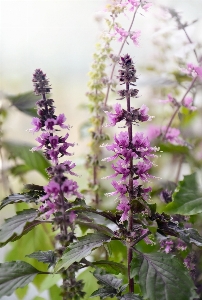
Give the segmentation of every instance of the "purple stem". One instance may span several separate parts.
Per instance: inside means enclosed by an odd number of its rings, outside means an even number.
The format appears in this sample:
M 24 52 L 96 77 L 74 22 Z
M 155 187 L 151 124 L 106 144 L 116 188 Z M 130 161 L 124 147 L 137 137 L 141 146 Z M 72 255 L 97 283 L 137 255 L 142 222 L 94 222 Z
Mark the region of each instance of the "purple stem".
M 131 263 L 133 256 L 133 251 L 129 242 L 128 250 L 127 248 L 128 271 L 128 275 L 129 289 L 130 293 L 134 293 L 134 279 L 132 278 L 130 278 Z M 131 158 L 130 161 L 130 172 L 131 170 L 129 177 L 129 201 L 131 204 L 132 199 L 131 195 L 133 194 L 133 171 L 132 173 L 133 167 L 133 158 Z M 127 97 L 126 95 L 127 105 L 127 111 L 129 112 L 131 111 L 130 102 L 130 96 L 129 92 L 130 86 L 128 81 L 126 84 L 126 91 Z M 128 224 L 128 231 L 131 232 L 133 228 L 133 216 L 131 210 L 129 211 Z M 132 122 L 128 127 L 129 145 L 129 147 L 132 143 Z
M 165 132 L 162 138 L 164 140 L 173 121 L 181 106 L 182 105 L 180 105 L 179 105 L 174 112 L 168 124 Z M 182 98 L 180 102 L 180 104 L 184 103 L 183 102 L 183 101 L 192 88 L 194 84 L 197 79 L 198 76 L 197 76 L 195 77 L 194 77 L 190 85 Z

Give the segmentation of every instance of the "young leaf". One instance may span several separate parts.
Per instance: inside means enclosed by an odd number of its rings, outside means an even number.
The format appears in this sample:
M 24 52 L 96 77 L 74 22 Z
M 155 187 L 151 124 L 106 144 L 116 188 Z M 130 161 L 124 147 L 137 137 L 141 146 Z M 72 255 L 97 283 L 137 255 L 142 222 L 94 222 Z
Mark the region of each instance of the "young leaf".
M 175 299 L 182 300 L 192 300 L 197 297 L 194 284 L 192 280 L 184 266 L 182 262 L 175 257 L 164 253 L 158 253 L 150 254 L 138 253 L 131 263 L 131 277 L 138 276 L 141 289 L 144 298 L 151 300 L 171 300 Z
M 184 176 L 184 180 L 179 182 L 179 184 L 174 194 L 173 195 L 173 201 L 168 204 L 165 209 L 165 212 L 172 214 L 191 215 L 197 214 L 202 212 L 202 195 L 198 190 L 198 185 L 196 179 L 196 175 L 195 173 L 190 175 Z
M 95 277 L 99 282 L 99 284 L 110 287 L 116 290 L 119 290 L 120 286 L 121 288 L 122 283 L 122 279 L 118 279 L 118 278 L 110 274 L 103 274 L 105 275 L 98 274 L 94 272 L 93 274 Z
M 96 209 L 91 207 L 92 206 L 87 206 L 84 200 L 78 199 L 72 203 L 71 211 L 72 210 L 77 211 L 82 213 L 84 212 L 88 212 L 100 215 L 109 220 L 115 223 L 117 223 L 116 217 L 113 213 L 109 211 L 105 211 L 97 210 Z
M 47 174 L 45 170 L 47 168 L 50 166 L 49 162 L 46 160 L 42 153 L 38 152 L 39 151 L 31 152 L 30 149 L 33 148 L 33 145 L 24 144 L 24 143 L 9 141 L 3 142 L 3 146 L 12 157 L 17 158 L 15 157 L 22 159 L 29 169 L 38 171 L 41 175 L 47 178 Z
M 8 205 L 9 204 L 24 202 L 27 203 L 36 203 L 36 201 L 39 197 L 43 195 L 43 192 L 39 193 L 32 191 L 29 192 L 16 194 L 14 194 L 10 195 L 2 200 L 0 207 L 0 210 L 4 207 Z
M 128 293 L 124 295 L 119 299 L 122 300 L 139 300 L 143 299 L 139 296 L 131 293 Z
M 106 299 L 108 297 L 113 298 L 111 297 L 115 297 L 117 294 L 117 290 L 111 287 L 105 287 L 101 288 L 95 291 L 91 294 L 90 298 L 98 296 L 101 298 L 99 299 Z
M 178 235 L 184 242 L 188 243 L 192 243 L 199 247 L 202 247 L 202 236 L 200 236 L 197 230 L 192 228 L 186 228 L 178 231 Z
M 104 242 L 110 242 L 111 238 L 108 236 L 104 234 L 98 233 L 94 233 L 96 234 L 87 234 L 87 235 L 80 238 L 78 242 L 71 244 L 64 253 L 60 260 L 59 261 L 56 265 L 55 270 L 55 272 L 57 272 L 62 268 L 63 268 L 67 269 L 72 263 L 77 262 L 78 262 L 83 258 L 90 254 L 93 249 L 96 248 L 100 247 Z
M 104 260 L 100 260 L 100 261 L 93 262 L 92 264 L 101 268 L 103 268 L 107 271 L 106 272 L 118 275 L 120 273 L 122 274 L 126 273 L 127 270 L 126 267 L 122 264 L 116 262 Z
M 12 294 L 17 288 L 20 288 L 25 286 L 31 282 L 37 274 L 44 274 L 44 272 L 42 272 L 36 269 L 31 265 L 23 261 L 15 261 L 11 262 L 8 262 L 0 264 L 0 297 L 4 296 L 8 296 Z
M 56 261 L 56 256 L 54 251 L 50 250 L 48 251 L 40 251 L 34 252 L 28 255 L 26 255 L 27 257 L 36 259 L 37 260 L 44 263 L 48 263 L 50 265 L 47 267 L 50 267 L 54 265 Z
M 36 96 L 31 90 L 31 92 L 27 92 L 16 96 L 7 96 L 6 98 L 19 110 L 24 113 L 34 117 L 37 117 L 36 108 L 35 110 L 36 103 L 40 98 L 40 96 Z
M 21 237 L 23 233 L 24 230 L 26 233 L 34 227 L 40 223 L 40 221 L 33 222 L 38 216 L 38 211 L 34 209 L 27 209 L 20 212 L 19 212 L 13 217 L 5 220 L 5 223 L 1 226 L 0 231 L 0 246 L 2 246 L 9 242 L 9 241 L 16 240 L 16 237 Z
M 92 222 L 84 222 L 76 221 L 77 224 L 82 226 L 86 226 L 89 229 L 93 229 L 97 230 L 97 231 L 108 235 L 113 236 L 113 231 L 107 227 L 103 225 L 94 223 Z

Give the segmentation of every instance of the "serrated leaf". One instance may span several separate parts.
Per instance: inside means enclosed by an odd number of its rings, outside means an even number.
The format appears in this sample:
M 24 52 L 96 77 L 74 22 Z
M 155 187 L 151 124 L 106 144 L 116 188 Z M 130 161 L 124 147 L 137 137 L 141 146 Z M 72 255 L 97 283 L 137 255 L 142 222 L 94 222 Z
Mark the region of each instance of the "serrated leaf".
M 192 243 L 199 247 L 202 247 L 202 236 L 200 236 L 197 230 L 192 228 L 184 228 L 186 229 L 178 230 L 178 235 L 184 242 L 188 243 Z
M 90 222 L 84 222 L 76 221 L 77 224 L 82 226 L 86 226 L 89 229 L 93 229 L 97 230 L 97 231 L 108 235 L 113 236 L 113 231 L 107 227 L 103 225 Z
M 9 96 L 7 95 L 6 97 L 12 104 L 14 106 L 19 110 L 24 113 L 31 116 L 36 117 L 37 115 L 36 108 L 35 110 L 36 104 L 36 103 L 41 97 L 42 96 L 37 96 L 31 91 L 15 96 Z
M 16 257 L 20 260 L 24 260 L 28 263 L 31 264 L 30 263 L 36 268 L 40 270 L 45 271 L 47 270 L 47 265 L 44 264 L 36 260 L 32 259 L 30 262 L 30 258 L 26 257 L 26 255 L 40 249 L 43 251 L 46 251 L 53 248 L 53 241 L 54 237 L 52 235 L 51 224 L 43 222 L 40 226 L 36 227 L 35 227 L 21 238 L 12 243 L 12 249 L 6 253 L 6 260 L 8 261 L 12 261 L 16 259 Z M 33 284 L 38 288 L 40 288 L 43 283 L 44 280 L 48 277 L 52 278 L 52 275 L 49 276 L 45 275 L 39 275 L 41 276 L 36 276 L 34 280 L 33 279 Z
M 27 203 L 35 203 L 36 201 L 39 197 L 39 193 L 29 192 L 25 192 L 27 193 L 14 194 L 10 195 L 4 199 L 2 201 L 0 206 L 0 210 L 4 207 L 8 205 L 9 204 L 24 202 Z M 42 196 L 42 193 L 41 194 Z
M 98 296 L 101 298 L 99 299 L 106 299 L 108 297 L 113 298 L 111 297 L 115 297 L 117 294 L 117 290 L 111 287 L 105 287 L 101 288 L 95 291 L 91 294 L 90 298 Z
M 96 234 L 87 234 L 87 235 L 80 238 L 78 242 L 71 244 L 64 253 L 63 255 L 57 264 L 56 263 L 55 272 L 56 272 L 63 268 L 67 269 L 72 263 L 77 262 L 78 262 L 83 258 L 90 254 L 93 249 L 96 248 L 100 247 L 104 242 L 110 242 L 111 238 L 108 236 L 104 234 L 98 233 L 94 233 Z
M 198 185 L 196 179 L 196 175 L 195 173 L 190 175 L 184 176 L 184 180 L 179 182 L 179 184 L 175 191 L 173 195 L 173 201 L 168 204 L 165 208 L 165 212 L 171 214 L 192 215 L 197 214 L 202 212 L 202 195 L 198 190 Z
M 93 262 L 92 264 L 99 267 L 104 268 L 107 272 L 118 275 L 119 273 L 123 274 L 126 273 L 127 270 L 125 266 L 119 263 L 118 263 L 111 261 L 104 260 L 100 260 L 100 261 Z
M 120 286 L 121 288 L 122 283 L 122 279 L 118 279 L 118 278 L 110 274 L 106 274 L 102 275 L 94 272 L 93 274 L 95 278 L 99 281 L 99 284 L 113 288 L 116 290 L 119 290 Z
M 105 211 L 97 210 L 91 207 L 86 205 L 84 201 L 82 201 L 82 204 L 77 201 L 75 202 L 73 202 L 72 205 L 71 209 L 67 210 L 70 211 L 72 210 L 80 212 L 81 210 L 82 214 L 84 212 L 88 212 L 100 215 L 111 221 L 115 223 L 117 223 L 116 221 L 116 217 L 113 213 L 109 211 Z
M 0 297 L 4 296 L 8 296 L 12 294 L 17 288 L 20 288 L 25 286 L 31 282 L 37 274 L 43 274 L 45 273 L 38 270 L 31 265 L 23 261 L 14 261 L 12 262 L 8 262 L 0 264 Z
M 40 221 L 33 222 L 38 216 L 38 211 L 34 209 L 27 209 L 17 213 L 18 214 L 13 217 L 5 220 L 5 221 L 0 228 L 0 245 L 1 247 L 10 241 L 12 241 L 16 240 L 16 237 L 22 236 L 23 232 L 23 231 L 28 232 L 30 226 L 30 231 L 34 226 L 39 225 Z
M 34 252 L 28 255 L 26 255 L 27 257 L 36 259 L 37 260 L 44 263 L 48 263 L 50 265 L 47 267 L 50 267 L 54 265 L 56 261 L 56 255 L 54 251 L 50 250 L 48 251 L 40 251 Z
M 140 296 L 130 293 L 123 295 L 120 300 L 142 300 L 142 298 Z
M 41 175 L 47 178 L 47 174 L 45 170 L 47 168 L 51 165 L 50 164 L 45 158 L 42 153 L 38 151 L 33 152 L 29 151 L 34 147 L 34 145 L 26 144 L 21 142 L 5 141 L 7 142 L 3 141 L 3 146 L 11 156 L 12 157 L 17 158 L 15 157 L 22 159 L 29 169 L 38 171 Z
M 138 276 L 141 289 L 144 298 L 151 300 L 171 300 L 175 299 L 182 300 L 192 300 L 197 297 L 194 284 L 188 272 L 181 261 L 180 261 L 175 257 L 171 255 L 163 253 L 145 254 L 139 252 L 133 260 L 131 264 L 131 275 L 132 277 L 136 275 Z

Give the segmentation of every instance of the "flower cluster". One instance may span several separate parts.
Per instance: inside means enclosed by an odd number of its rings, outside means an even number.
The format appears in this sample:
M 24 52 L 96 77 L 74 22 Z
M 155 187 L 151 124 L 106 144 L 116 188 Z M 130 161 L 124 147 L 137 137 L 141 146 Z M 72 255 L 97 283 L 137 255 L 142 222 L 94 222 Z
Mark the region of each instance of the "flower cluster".
M 193 77 L 197 76 L 202 77 L 202 67 L 201 67 L 197 65 L 191 64 L 193 63 L 188 63 L 186 68 L 183 69 L 182 67 L 181 71 L 184 73 L 188 75 Z
M 136 81 L 136 71 L 132 60 L 129 55 L 124 55 L 120 60 L 121 69 L 119 71 L 119 80 L 121 84 L 126 84 L 126 89 L 121 91 L 123 100 L 125 97 L 127 101 L 127 110 L 122 109 L 120 104 L 115 104 L 115 114 L 106 111 L 109 119 L 109 126 L 114 126 L 120 121 L 125 120 L 128 131 L 122 132 L 114 136 L 114 143 L 106 145 L 106 149 L 115 153 L 111 156 L 103 160 L 108 161 L 117 160 L 112 165 L 112 169 L 116 172 L 115 173 L 104 178 L 113 178 L 118 176 L 119 181 L 111 181 L 115 191 L 106 195 L 110 196 L 115 195 L 119 197 L 120 202 L 117 207 L 118 210 L 122 211 L 122 215 L 120 221 L 122 222 L 128 219 L 128 213 L 131 207 L 131 201 L 134 199 L 141 199 L 145 202 L 149 197 L 148 193 L 151 191 L 151 187 L 145 188 L 142 187 L 142 182 L 146 182 L 153 177 L 149 172 L 153 164 L 150 159 L 156 156 L 154 154 L 158 149 L 155 147 L 151 147 L 148 138 L 143 133 L 139 132 L 132 134 L 132 125 L 141 122 L 151 120 L 151 118 L 148 114 L 148 108 L 144 105 L 137 109 L 130 107 L 130 102 L 131 92 L 130 85 L 134 85 Z M 138 90 L 135 90 L 135 98 L 137 95 Z
M 38 68 L 33 75 L 33 79 L 35 90 L 34 89 L 36 95 L 42 95 L 42 99 L 36 102 L 38 118 L 33 118 L 32 122 L 33 128 L 29 131 L 35 132 L 42 131 L 41 135 L 35 139 L 40 144 L 32 149 L 32 151 L 37 151 L 42 150 L 46 158 L 52 162 L 52 166 L 47 169 L 47 173 L 51 179 L 49 183 L 44 188 L 45 195 L 39 200 L 44 204 L 39 208 L 45 214 L 48 219 L 52 213 L 53 214 L 62 209 L 65 211 L 70 207 L 70 203 L 64 201 L 64 197 L 72 197 L 70 196 L 82 197 L 77 191 L 78 187 L 76 182 L 67 178 L 66 173 L 75 176 L 77 175 L 71 170 L 76 166 L 70 161 L 64 161 L 63 163 L 59 163 L 59 158 L 65 155 L 73 155 L 67 151 L 69 147 L 73 147 L 75 145 L 66 141 L 69 136 L 68 132 L 64 137 L 57 135 L 61 128 L 70 130 L 70 126 L 63 123 L 66 121 L 65 115 L 60 113 L 59 117 L 55 115 L 54 99 L 47 99 L 46 94 L 50 92 L 49 82 L 46 77 L 46 75 Z M 66 214 L 65 218 L 67 218 L 66 222 L 70 221 L 70 223 L 74 220 L 75 216 L 73 212 Z
M 177 145 L 185 145 L 185 143 L 181 137 L 180 136 L 180 131 L 179 129 L 170 127 L 167 130 L 167 126 L 162 126 L 162 127 L 154 125 L 153 125 L 149 127 L 147 133 L 148 139 L 151 141 L 156 138 L 163 136 L 164 136 L 165 140 L 172 144 Z
M 125 38 L 130 37 L 130 38 L 137 47 L 139 44 L 139 38 L 141 34 L 141 31 L 137 30 L 139 31 L 130 31 L 132 32 L 127 31 L 120 27 L 116 26 L 115 25 L 114 31 L 115 29 L 115 33 L 111 35 L 116 36 L 118 36 L 118 41 L 121 42 L 125 39 Z
M 106 112 L 107 115 L 109 120 L 109 124 L 106 126 L 115 126 L 117 123 L 123 121 L 121 120 L 125 120 L 126 123 L 125 124 L 126 126 L 130 126 L 131 122 L 134 124 L 138 124 L 140 122 L 149 121 L 153 118 L 152 117 L 148 115 L 148 110 L 149 110 L 147 106 L 143 104 L 140 108 L 137 109 L 131 108 L 130 112 L 122 108 L 120 104 L 116 103 L 114 107 L 115 112 L 114 114 L 110 112 Z M 130 96 L 133 97 L 133 94 L 132 96 L 130 92 Z M 124 92 L 123 95 L 124 97 Z
M 196 110 L 196 107 L 192 105 L 193 103 L 193 98 L 191 97 L 185 97 L 182 102 L 182 106 L 186 107 L 187 108 L 192 111 Z M 159 102 L 164 104 L 169 103 L 170 103 L 177 107 L 180 107 L 181 105 L 172 95 L 168 94 L 168 99 L 164 100 L 159 100 Z

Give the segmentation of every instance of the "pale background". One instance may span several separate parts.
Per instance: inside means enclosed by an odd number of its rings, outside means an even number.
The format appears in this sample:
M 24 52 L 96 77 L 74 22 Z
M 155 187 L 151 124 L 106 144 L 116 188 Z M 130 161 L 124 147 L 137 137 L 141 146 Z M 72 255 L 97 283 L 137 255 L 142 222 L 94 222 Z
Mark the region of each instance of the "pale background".
M 87 99 L 84 95 L 87 91 L 88 72 L 92 61 L 92 55 L 95 49 L 95 45 L 103 28 L 103 23 L 95 21 L 98 17 L 103 15 L 103 10 L 107 1 L 101 0 L 68 0 L 64 1 L 58 0 L 0 0 L 0 88 L 1 94 L 5 93 L 10 95 L 14 95 L 32 90 L 32 73 L 36 68 L 40 68 L 47 73 L 53 88 L 52 96 L 56 103 L 58 113 L 65 113 L 69 124 L 74 125 L 71 134 L 71 140 L 81 145 L 75 148 L 75 156 L 82 159 L 82 154 L 87 153 L 87 141 L 79 139 L 78 129 L 82 122 L 86 120 L 87 112 L 77 108 L 82 104 L 86 103 Z M 154 6 L 145 16 L 138 15 L 134 28 L 143 30 L 139 48 L 132 45 L 125 49 L 130 49 L 135 58 L 136 65 L 146 65 L 153 55 L 152 44 L 152 36 L 156 25 L 155 12 L 155 4 L 168 5 L 183 13 L 183 19 L 190 21 L 198 18 L 199 22 L 191 30 L 192 37 L 199 40 L 202 29 L 201 19 L 202 15 L 202 0 L 153 0 Z M 34 136 L 25 130 L 31 127 L 31 119 L 11 107 L 10 116 L 3 128 L 8 139 L 15 136 L 17 140 L 28 141 L 34 143 Z M 142 86 L 141 94 L 144 94 L 144 73 L 139 81 Z M 27 295 L 26 300 L 38 294 L 33 288 L 31 296 Z M 15 295 L 1 299 L 16 300 Z M 32 182 L 37 181 L 39 177 L 32 176 Z M 4 213 L 0 217 L 0 221 L 5 217 Z

